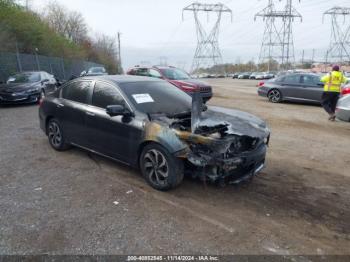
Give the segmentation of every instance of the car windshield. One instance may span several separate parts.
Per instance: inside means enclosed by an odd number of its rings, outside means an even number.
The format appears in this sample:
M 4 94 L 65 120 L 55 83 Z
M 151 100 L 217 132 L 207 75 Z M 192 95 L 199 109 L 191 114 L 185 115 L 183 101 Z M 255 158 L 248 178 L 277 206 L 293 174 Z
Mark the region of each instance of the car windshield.
M 32 83 L 40 81 L 40 73 L 21 73 L 13 76 L 9 77 L 7 82 L 10 83 Z
M 192 102 L 192 98 L 187 94 L 171 84 L 164 81 L 149 81 L 143 82 L 121 83 L 119 85 L 122 91 L 127 95 L 128 99 L 132 102 L 136 109 L 144 113 L 153 114 L 164 114 L 170 117 L 178 114 L 187 113 L 191 113 Z
M 95 68 L 90 68 L 88 72 L 89 73 L 105 73 L 105 69 L 101 67 L 97 67 Z
M 173 68 L 161 69 L 161 71 L 165 76 L 167 79 L 174 80 L 181 80 L 190 79 L 191 77 L 184 71 L 179 69 Z

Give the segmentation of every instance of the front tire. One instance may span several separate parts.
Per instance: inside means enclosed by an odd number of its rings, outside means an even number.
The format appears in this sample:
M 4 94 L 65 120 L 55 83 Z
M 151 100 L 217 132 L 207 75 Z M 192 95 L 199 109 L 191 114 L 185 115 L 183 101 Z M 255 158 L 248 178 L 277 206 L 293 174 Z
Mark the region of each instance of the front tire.
M 171 155 L 168 150 L 157 144 L 153 143 L 146 146 L 143 150 L 140 157 L 140 168 L 143 175 L 148 184 L 154 188 L 161 191 L 166 191 L 174 188 L 178 186 L 182 181 L 184 176 L 183 163 L 181 160 Z
M 54 119 L 50 119 L 47 126 L 47 130 L 49 142 L 50 144 L 55 150 L 59 151 L 63 151 L 68 149 L 69 148 L 69 144 L 67 143 L 65 138 L 60 124 L 58 120 Z
M 267 96 L 268 96 L 269 101 L 273 103 L 278 103 L 282 101 L 282 96 L 281 92 L 277 89 L 273 89 L 269 91 Z

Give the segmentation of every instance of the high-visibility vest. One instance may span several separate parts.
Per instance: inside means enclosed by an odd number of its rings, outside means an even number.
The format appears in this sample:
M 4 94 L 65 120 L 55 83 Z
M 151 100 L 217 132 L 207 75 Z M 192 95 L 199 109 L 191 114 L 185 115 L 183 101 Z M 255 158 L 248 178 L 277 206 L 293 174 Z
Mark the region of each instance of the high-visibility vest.
M 332 71 L 331 73 L 323 77 L 322 77 L 321 81 L 326 84 L 324 86 L 324 91 L 327 92 L 341 92 L 341 85 L 347 81 L 342 72 L 336 71 Z

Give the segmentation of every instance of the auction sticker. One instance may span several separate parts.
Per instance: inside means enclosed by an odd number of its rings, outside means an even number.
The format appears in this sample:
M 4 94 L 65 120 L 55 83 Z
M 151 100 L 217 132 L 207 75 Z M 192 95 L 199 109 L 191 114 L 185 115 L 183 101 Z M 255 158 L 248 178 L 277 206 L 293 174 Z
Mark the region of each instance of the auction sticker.
M 150 103 L 154 102 L 153 98 L 148 94 L 135 94 L 131 96 L 133 96 L 133 97 L 136 102 L 136 103 L 140 104 L 145 103 Z

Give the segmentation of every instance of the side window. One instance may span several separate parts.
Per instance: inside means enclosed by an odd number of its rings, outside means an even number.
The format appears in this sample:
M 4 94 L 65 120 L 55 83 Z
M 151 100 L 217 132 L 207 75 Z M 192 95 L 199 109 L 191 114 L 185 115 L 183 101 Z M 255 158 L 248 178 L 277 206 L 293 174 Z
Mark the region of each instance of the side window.
M 79 81 L 72 83 L 64 87 L 62 91 L 62 97 L 65 99 L 81 103 L 83 103 L 87 104 L 89 100 L 89 98 L 91 87 L 91 82 L 87 81 Z
M 136 69 L 135 74 L 135 75 L 142 76 L 149 76 L 148 69 L 146 68 L 138 68 L 140 69 Z
M 108 105 L 125 105 L 125 102 L 123 98 L 120 94 L 117 88 L 111 85 L 100 82 L 96 82 L 93 94 L 92 101 L 92 105 L 98 107 L 105 109 Z
M 299 84 L 300 82 L 300 75 L 289 75 L 284 78 L 284 83 L 295 84 Z
M 303 75 L 302 78 L 302 83 L 309 85 L 318 85 L 316 84 L 320 83 L 320 78 L 316 76 L 312 75 Z
M 153 69 L 149 69 L 149 75 L 150 77 L 161 78 L 162 76 L 158 71 Z

